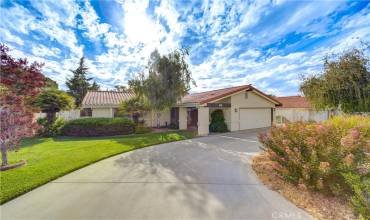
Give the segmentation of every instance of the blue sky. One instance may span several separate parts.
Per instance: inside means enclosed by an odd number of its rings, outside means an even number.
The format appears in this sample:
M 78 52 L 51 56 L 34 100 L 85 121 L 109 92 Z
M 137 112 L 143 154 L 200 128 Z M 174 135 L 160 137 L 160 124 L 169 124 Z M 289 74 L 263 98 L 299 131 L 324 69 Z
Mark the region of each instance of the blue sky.
M 293 95 L 299 93 L 300 76 L 321 72 L 323 57 L 327 54 L 337 53 L 359 45 L 361 40 L 370 43 L 370 1 L 287 1 L 283 0 L 269 1 L 190 1 L 186 0 L 172 1 L 136 1 L 126 0 L 82 1 L 24 0 L 16 1 L 0 0 L 1 7 L 0 40 L 11 48 L 14 57 L 27 57 L 32 61 L 44 62 L 44 74 L 57 81 L 61 88 L 65 89 L 65 78 L 71 76 L 70 69 L 76 68 L 80 56 L 85 55 L 90 75 L 105 89 L 109 89 L 116 85 L 123 85 L 138 72 L 144 71 L 150 52 L 157 48 L 162 54 L 177 48 L 190 47 L 189 65 L 198 86 L 192 88 L 192 92 L 202 91 L 244 84 L 252 84 L 266 93 L 278 95 Z

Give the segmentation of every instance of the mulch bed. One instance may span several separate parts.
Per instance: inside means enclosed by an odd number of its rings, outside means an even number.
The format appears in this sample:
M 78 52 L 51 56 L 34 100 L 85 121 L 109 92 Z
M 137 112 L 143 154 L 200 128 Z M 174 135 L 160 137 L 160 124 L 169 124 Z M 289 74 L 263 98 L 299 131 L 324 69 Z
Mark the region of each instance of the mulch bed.
M 339 220 L 358 219 L 355 215 L 348 203 L 348 202 L 341 198 L 335 197 L 330 197 L 317 192 L 313 192 L 308 190 L 303 189 L 299 189 L 295 186 L 285 181 L 277 175 L 274 171 L 272 167 L 272 161 L 268 157 L 266 153 L 261 153 L 253 158 L 252 166 L 254 170 L 257 174 L 261 181 L 266 185 L 273 190 L 278 192 L 286 198 L 297 206 L 303 209 L 309 213 L 316 219 L 335 220 Z

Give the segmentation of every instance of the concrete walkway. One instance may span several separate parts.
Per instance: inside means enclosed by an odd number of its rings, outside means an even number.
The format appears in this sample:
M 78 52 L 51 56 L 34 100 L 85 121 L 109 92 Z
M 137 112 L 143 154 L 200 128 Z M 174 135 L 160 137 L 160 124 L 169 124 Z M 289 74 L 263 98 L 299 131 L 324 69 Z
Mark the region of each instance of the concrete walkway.
M 250 165 L 250 158 L 259 151 L 256 131 L 244 131 L 220 135 L 216 135 L 149 147 L 116 156 L 94 164 L 74 172 L 36 189 L 1 206 L 1 219 L 140 219 L 253 219 L 313 219 L 307 213 L 293 205 L 277 193 L 270 190 L 259 182 Z

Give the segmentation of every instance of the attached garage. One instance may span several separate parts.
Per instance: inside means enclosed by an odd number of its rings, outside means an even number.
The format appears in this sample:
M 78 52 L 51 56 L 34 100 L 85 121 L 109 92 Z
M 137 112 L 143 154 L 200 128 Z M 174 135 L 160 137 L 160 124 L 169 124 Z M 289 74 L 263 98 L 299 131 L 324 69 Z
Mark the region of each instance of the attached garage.
M 240 126 L 240 130 L 269 127 L 271 126 L 271 108 L 241 108 L 239 112 L 240 114 L 240 121 L 239 119 Z
M 209 132 L 209 126 L 213 112 L 217 110 L 222 110 L 228 130 L 233 131 L 270 127 L 273 122 L 273 116 L 275 107 L 281 103 L 260 91 L 251 85 L 245 85 L 234 87 L 198 93 L 190 94 L 184 97 L 178 105 L 179 111 L 179 129 L 185 129 L 189 128 L 189 123 L 192 123 L 192 127 L 197 129 L 199 135 L 207 135 Z M 197 115 L 191 115 L 187 114 L 192 109 L 197 109 Z M 196 123 L 192 120 L 196 120 Z

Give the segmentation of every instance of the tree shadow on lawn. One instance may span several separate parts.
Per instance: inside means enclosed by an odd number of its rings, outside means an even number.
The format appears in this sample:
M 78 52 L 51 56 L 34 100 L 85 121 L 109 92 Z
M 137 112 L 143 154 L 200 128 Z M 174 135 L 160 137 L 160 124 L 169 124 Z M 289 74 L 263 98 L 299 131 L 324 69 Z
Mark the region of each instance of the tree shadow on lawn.
M 73 136 L 61 136 L 53 137 L 51 138 L 55 141 L 61 142 L 74 141 L 84 141 L 105 140 L 114 140 L 120 143 L 127 140 L 140 139 L 145 138 L 149 140 L 158 139 L 158 140 L 167 141 L 174 139 L 171 135 L 179 135 L 184 139 L 193 137 L 192 136 L 192 135 L 185 132 L 184 133 L 180 132 L 174 132 L 168 131 L 170 132 L 157 133 L 135 134 L 122 135 L 106 136 L 90 136 L 92 137 L 85 136 L 81 136 L 77 137 Z
M 33 137 L 31 138 L 26 138 L 22 139 L 20 145 L 19 145 L 20 147 L 18 148 L 24 148 L 31 147 L 35 145 L 43 143 L 51 139 L 49 138 L 37 137 Z

